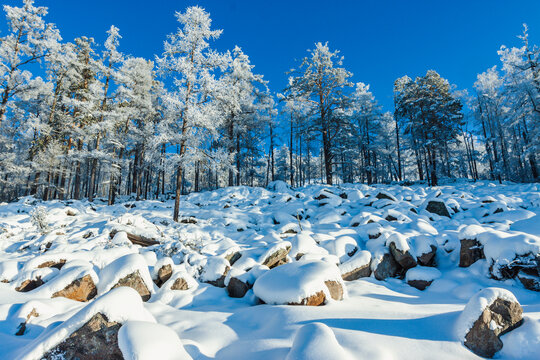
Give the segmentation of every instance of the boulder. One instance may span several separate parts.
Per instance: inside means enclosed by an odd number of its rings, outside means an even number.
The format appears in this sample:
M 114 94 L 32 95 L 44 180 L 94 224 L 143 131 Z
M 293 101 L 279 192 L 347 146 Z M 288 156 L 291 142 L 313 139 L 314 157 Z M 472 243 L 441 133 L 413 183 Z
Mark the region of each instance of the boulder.
M 346 281 L 352 281 L 364 277 L 369 277 L 371 274 L 371 252 L 364 250 L 360 250 L 349 260 L 338 266 L 340 270 L 342 275 L 342 279 Z
M 227 286 L 227 291 L 230 297 L 239 298 L 240 298 L 244 297 L 247 292 L 251 287 L 248 283 L 241 280 L 236 277 L 231 277 Z
M 22 292 L 28 292 L 35 289 L 44 284 L 44 281 L 39 276 L 35 279 L 28 279 L 23 281 L 20 286 L 16 287 L 15 291 Z
M 113 289 L 118 287 L 125 286 L 130 287 L 137 291 L 141 297 L 144 302 L 150 299 L 151 294 L 148 288 L 143 280 L 140 275 L 138 270 L 120 279 L 112 288 Z
M 229 261 L 221 257 L 211 257 L 207 259 L 206 263 L 203 268 L 199 279 L 203 282 L 210 284 L 217 287 L 225 288 L 225 279 L 227 275 L 230 270 Z
M 55 268 L 59 270 L 63 267 L 66 262 L 66 259 L 61 259 L 57 261 L 48 261 L 43 263 L 37 266 L 39 267 L 36 268 L 43 268 L 50 267 Z
M 527 290 L 540 291 L 540 278 L 536 272 L 536 274 L 522 270 L 517 274 L 517 278 Z
M 359 279 L 359 278 L 368 277 L 371 275 L 370 263 L 369 263 L 362 266 L 358 267 L 353 270 L 343 274 L 342 275 L 343 280 L 347 281 L 351 281 Z
M 105 359 L 123 359 L 122 353 L 118 345 L 118 334 L 121 324 L 113 321 L 111 323 L 103 313 L 96 313 L 93 317 L 80 328 L 74 332 L 67 338 L 44 355 L 43 359 L 51 360 L 58 359 L 78 359 L 82 360 Z
M 458 320 L 457 329 L 458 335 L 466 347 L 479 356 L 490 358 L 494 356 L 503 346 L 500 336 L 520 326 L 523 321 L 522 315 L 523 311 L 521 306 L 513 294 L 507 290 L 496 288 L 485 288 L 470 299 Z
M 383 192 L 379 192 L 376 196 L 377 199 L 385 199 L 393 201 L 397 201 L 397 199 L 392 195 L 388 193 Z
M 144 236 L 132 233 L 126 231 L 127 237 L 131 243 L 135 245 L 139 245 L 143 247 L 146 247 L 154 245 L 160 244 L 160 242 L 153 238 L 149 238 Z M 111 239 L 115 236 L 117 232 L 121 231 L 123 230 L 121 230 L 115 229 L 111 230 L 110 235 L 109 235 Z
M 157 277 L 154 281 L 157 286 L 160 287 L 171 277 L 172 273 L 172 265 L 170 264 L 166 264 L 159 268 L 159 269 L 157 273 Z
M 417 266 L 417 263 L 414 256 L 412 256 L 409 250 L 401 250 L 397 248 L 394 242 L 390 242 L 389 247 L 390 251 L 395 260 L 402 268 L 406 270 L 414 267 Z
M 427 205 L 426 207 L 426 211 L 436 214 L 440 216 L 444 216 L 449 218 L 451 217 L 446 205 L 443 201 L 439 200 L 430 200 Z
M 430 245 L 430 247 L 431 251 L 424 253 L 419 256 L 417 256 L 417 262 L 419 265 L 426 266 L 433 266 L 435 260 L 435 256 L 437 251 L 437 247 L 434 245 Z
M 483 246 L 480 242 L 475 239 L 460 239 L 461 246 L 460 251 L 460 258 L 459 267 L 468 267 L 477 261 L 485 258 L 484 252 L 483 250 Z
M 278 266 L 288 263 L 287 256 L 291 248 L 291 246 L 285 246 L 287 247 L 283 247 L 279 248 L 274 252 L 270 254 L 262 261 L 262 265 L 268 266 L 271 269 Z
M 229 262 L 231 266 L 235 264 L 234 263 L 240 259 L 242 255 L 240 252 L 236 251 L 237 252 L 233 252 L 225 256 L 225 259 Z
M 419 290 L 424 290 L 431 285 L 433 281 L 441 276 L 441 272 L 437 269 L 433 267 L 418 266 L 408 270 L 405 277 L 406 282 L 411 286 L 416 288 Z
M 182 277 L 178 277 L 172 284 L 170 289 L 173 290 L 187 290 L 189 289 L 189 285 L 187 281 L 183 278 Z
M 80 278 L 76 279 L 64 288 L 63 290 L 55 292 L 52 296 L 53 298 L 58 297 L 63 297 L 71 299 L 77 301 L 85 302 L 94 298 L 97 294 L 97 289 L 95 284 L 91 276 L 88 274 Z
M 433 281 L 433 280 L 428 281 L 424 280 L 408 280 L 407 282 L 410 286 L 414 287 L 419 290 L 424 290 L 429 286 L 430 286 Z
M 373 272 L 376 279 L 381 281 L 386 279 L 386 278 L 398 276 L 402 270 L 400 265 L 396 262 L 393 256 L 389 253 L 385 253 Z

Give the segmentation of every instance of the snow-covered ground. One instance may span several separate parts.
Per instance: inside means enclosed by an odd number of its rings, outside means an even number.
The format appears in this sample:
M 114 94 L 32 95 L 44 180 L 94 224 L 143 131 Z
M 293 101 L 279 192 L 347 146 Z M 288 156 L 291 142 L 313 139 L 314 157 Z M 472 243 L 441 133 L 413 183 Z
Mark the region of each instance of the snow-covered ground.
M 100 202 L 72 201 L 41 202 L 29 197 L 0 207 L 0 347 L 3 359 L 38 358 L 58 344 L 98 311 L 123 324 L 118 336 L 119 346 L 125 358 L 166 358 L 177 348 L 174 358 L 217 359 L 432 359 L 471 359 L 479 358 L 465 347 L 456 333 L 459 318 L 469 300 L 482 289 L 493 287 L 509 290 L 523 307 L 524 325 L 500 337 L 505 345 L 496 358 L 537 359 L 540 353 L 540 293 L 526 289 L 517 278 L 508 278 L 503 271 L 519 257 L 540 254 L 540 184 L 459 183 L 433 188 L 418 186 L 315 185 L 293 190 L 278 182 L 267 188 L 234 187 L 184 196 L 181 202 L 182 221 L 177 224 L 171 221 L 173 201 L 122 201 L 112 207 Z M 87 303 L 53 296 L 75 280 L 86 276 L 96 284 L 96 297 Z M 385 277 L 379 264 L 393 253 L 408 254 L 416 266 L 407 272 L 402 266 L 395 277 Z M 111 290 L 119 279 L 137 271 L 151 298 L 142 303 L 134 291 Z M 460 268 L 460 239 L 475 239 L 483 248 L 486 258 Z M 226 286 L 233 277 L 253 287 L 241 298 L 229 297 Z M 319 292 L 324 298 L 324 306 L 285 305 L 298 302 Z M 155 279 L 163 265 L 171 265 L 172 277 L 159 287 Z M 346 281 L 340 279 L 363 265 L 372 276 Z M 132 244 L 127 234 L 160 242 L 146 248 Z M 16 291 L 30 279 L 43 284 L 28 292 Z M 422 292 L 406 283 L 413 280 L 432 283 Z M 273 264 L 273 254 L 287 254 L 287 265 Z M 329 290 L 328 282 L 344 287 L 338 296 Z M 435 257 L 424 264 L 420 259 L 436 248 Z M 177 279 L 183 280 L 183 290 L 172 290 Z M 449 216 L 434 214 L 430 202 L 439 203 L 438 212 Z M 25 322 L 23 335 L 15 335 Z

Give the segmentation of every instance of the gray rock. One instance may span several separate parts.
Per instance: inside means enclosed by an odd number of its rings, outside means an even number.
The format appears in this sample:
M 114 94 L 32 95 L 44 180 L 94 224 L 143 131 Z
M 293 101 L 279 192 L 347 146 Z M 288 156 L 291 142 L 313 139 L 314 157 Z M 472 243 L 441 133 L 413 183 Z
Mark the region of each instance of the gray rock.
M 477 261 L 485 258 L 483 250 L 483 245 L 475 239 L 460 239 L 461 246 L 460 251 L 460 258 L 459 267 L 468 267 Z

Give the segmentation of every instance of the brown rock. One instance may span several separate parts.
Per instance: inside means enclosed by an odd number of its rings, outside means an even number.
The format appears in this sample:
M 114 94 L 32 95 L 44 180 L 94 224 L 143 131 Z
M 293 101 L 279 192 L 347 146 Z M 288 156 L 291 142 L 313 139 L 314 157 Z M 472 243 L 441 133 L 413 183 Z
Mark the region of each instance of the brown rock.
M 26 327 L 32 316 L 37 317 L 39 317 L 39 314 L 35 308 L 33 308 L 31 312 L 26 316 L 26 320 L 23 322 L 19 324 L 17 333 L 14 335 L 19 336 L 25 335 L 24 334 L 26 330 Z
M 477 261 L 485 258 L 483 250 L 483 245 L 475 239 L 460 239 L 461 246 L 460 251 L 460 258 L 459 267 L 468 267 Z
M 371 274 L 370 263 L 367 264 L 342 275 L 343 280 L 347 281 L 351 281 L 356 280 L 363 277 L 369 277 Z
M 532 274 L 528 274 L 524 271 L 520 271 L 517 275 L 517 279 L 522 283 L 525 288 L 531 290 L 536 291 L 540 291 L 540 277 L 536 275 L 536 276 Z
M 170 289 L 173 290 L 188 290 L 189 288 L 189 286 L 186 280 L 180 277 L 176 279 Z
M 417 266 L 417 263 L 415 259 L 408 250 L 404 251 L 399 249 L 398 250 L 394 243 L 393 242 L 389 244 L 389 248 L 391 252 L 391 253 L 395 260 L 403 269 L 407 270 L 416 266 Z
M 31 279 L 23 281 L 20 286 L 16 288 L 16 291 L 21 292 L 28 292 L 44 284 L 44 281 L 40 278 L 42 277 L 38 277 L 35 279 Z
M 381 262 L 377 266 L 374 272 L 374 275 L 377 280 L 384 280 L 389 277 L 394 277 L 400 274 L 401 269 L 400 265 L 396 262 L 394 258 L 390 253 L 385 253 Z
M 285 247 L 287 248 L 283 248 L 279 249 L 275 252 L 270 255 L 263 261 L 262 265 L 266 265 L 267 266 L 271 269 L 280 265 L 287 263 L 287 256 L 291 248 L 290 246 Z
M 58 261 L 48 261 L 43 263 L 37 266 L 39 267 L 36 268 L 42 268 L 51 267 L 55 268 L 59 270 L 63 267 L 66 262 L 66 259 L 61 259 Z
M 46 353 L 43 358 L 49 360 L 62 358 L 67 359 L 89 360 L 100 359 L 122 360 L 123 356 L 118 344 L 118 334 L 121 324 L 114 322 L 109 322 L 106 316 L 98 312 L 86 323 L 58 345 Z
M 158 270 L 157 279 L 154 281 L 158 287 L 161 287 L 172 275 L 172 266 L 169 264 L 165 264 L 167 265 L 164 265 Z
M 518 303 L 500 299 L 496 299 L 489 307 L 484 310 L 478 320 L 476 320 L 472 327 L 466 335 L 464 345 L 476 354 L 480 356 L 491 358 L 503 347 L 503 343 L 498 337 L 518 327 L 522 324 L 522 308 Z
M 433 280 L 428 281 L 424 280 L 408 280 L 407 283 L 411 286 L 416 288 L 419 290 L 423 290 L 430 286 L 433 281 Z
M 73 300 L 78 301 L 84 302 L 93 299 L 97 294 L 97 289 L 90 275 L 86 275 L 81 278 L 75 280 L 64 288 L 63 290 L 56 292 L 52 295 L 52 298 L 59 297 L 65 297 Z
M 230 254 L 224 257 L 226 258 L 224 259 L 228 260 L 231 266 L 234 265 L 235 262 L 241 258 L 242 254 L 239 252 L 234 252 Z
M 247 292 L 251 287 L 249 283 L 245 282 L 242 281 L 235 277 L 231 277 L 227 286 L 227 291 L 230 297 L 236 298 L 240 298 L 244 297 Z
M 328 280 L 324 282 L 329 291 L 332 298 L 332 299 L 337 300 L 341 300 L 343 299 L 344 291 L 342 286 L 339 282 L 331 280 Z
M 288 305 L 293 305 L 316 306 L 320 306 L 325 304 L 326 297 L 322 290 L 308 297 L 303 299 L 298 303 L 288 303 Z M 325 281 L 325 285 L 326 285 L 333 300 L 342 300 L 344 291 L 340 283 L 333 281 Z
M 112 289 L 119 287 L 124 286 L 130 287 L 136 290 L 140 294 L 143 301 L 146 301 L 150 299 L 151 293 L 142 279 L 138 270 L 130 274 L 119 280 L 117 284 Z

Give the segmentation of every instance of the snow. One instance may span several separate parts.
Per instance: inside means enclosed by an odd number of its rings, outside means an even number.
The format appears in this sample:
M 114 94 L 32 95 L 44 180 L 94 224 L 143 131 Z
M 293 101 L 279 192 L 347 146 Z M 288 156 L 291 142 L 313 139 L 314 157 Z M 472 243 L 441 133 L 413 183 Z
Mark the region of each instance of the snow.
M 332 331 L 327 325 L 320 323 L 313 323 L 302 326 L 296 333 L 291 349 L 285 360 L 303 360 L 307 359 L 314 360 L 351 360 L 354 358 L 341 347 Z
M 118 344 L 123 356 L 125 360 L 151 360 L 155 359 L 166 360 L 189 360 L 193 358 L 185 351 L 182 343 L 175 332 L 167 326 L 151 322 L 139 321 L 128 321 L 123 324 L 118 333 Z
M 100 201 L 40 201 L 28 198 L 0 206 L 0 286 L 0 343 L 6 359 L 39 358 L 43 351 L 82 322 L 80 311 L 88 315 L 99 308 L 123 320 L 144 322 L 125 337 L 127 344 L 123 351 L 141 354 L 138 343 L 150 348 L 153 330 L 142 331 L 155 321 L 173 344 L 180 342 L 190 358 L 244 359 L 249 358 L 282 359 L 315 350 L 323 355 L 326 348 L 338 355 L 377 359 L 423 359 L 435 354 L 442 359 L 477 359 L 455 336 L 454 327 L 467 303 L 480 291 L 495 287 L 512 292 L 524 308 L 524 325 L 502 336 L 504 346 L 498 356 L 505 359 L 536 359 L 539 352 L 540 312 L 537 292 L 526 290 L 516 278 L 501 281 L 491 278 L 490 266 L 496 269 L 513 260 L 516 255 L 538 254 L 538 233 L 535 221 L 540 213 L 537 186 L 506 183 L 502 185 L 479 181 L 475 183 L 459 182 L 434 188 L 417 186 L 341 184 L 336 186 L 312 185 L 292 190 L 282 182 L 277 191 L 259 188 L 235 187 L 191 194 L 181 198 L 181 218 L 195 218 L 196 224 L 176 224 L 170 219 L 174 200 L 137 201 L 119 196 L 117 205 L 108 206 Z M 373 276 L 343 283 L 341 275 L 368 264 L 374 269 L 388 249 L 389 242 L 418 256 L 438 247 L 434 267 L 414 267 L 404 277 L 378 281 Z M 50 298 L 53 292 L 82 274 L 90 274 L 99 289 L 99 297 L 86 303 L 59 297 Z M 324 280 L 339 281 L 348 295 L 341 301 L 334 301 L 327 295 L 328 303 L 320 307 L 273 305 L 299 301 L 315 292 L 327 291 Z M 487 257 L 466 268 L 459 268 L 460 239 L 478 239 Z M 234 277 L 253 286 L 243 298 L 230 298 L 226 290 L 204 282 L 222 273 L 228 267 L 225 285 Z M 142 304 L 140 295 L 127 288 L 110 289 L 122 277 L 138 270 L 152 294 L 150 300 Z M 421 204 L 437 195 L 452 209 L 460 209 L 450 219 L 423 212 Z M 43 235 L 31 223 L 29 214 L 35 206 L 43 206 L 49 214 L 50 233 Z M 276 250 L 286 250 L 290 245 L 289 263 L 270 270 L 261 263 Z M 125 241 L 125 232 L 159 238 L 160 245 L 142 247 Z M 152 282 L 163 265 L 171 265 L 173 276 L 158 289 Z M 25 280 L 38 277 L 46 283 L 25 294 L 14 289 Z M 340 205 L 323 204 L 314 199 L 323 189 L 329 190 L 340 199 Z M 406 284 L 410 279 L 435 281 L 422 293 Z M 179 277 L 187 281 L 187 290 L 171 290 L 172 285 Z M 29 317 L 23 336 L 14 336 L 33 309 L 40 315 Z M 374 201 L 380 191 L 391 194 L 396 200 Z M 38 265 L 66 260 L 61 270 Z M 232 265 L 224 258 L 237 252 L 242 256 Z M 386 221 L 385 216 L 405 215 L 402 221 Z M 297 234 L 281 232 L 289 226 L 294 226 Z M 77 209 L 76 217 L 65 214 L 68 208 Z M 482 306 L 477 299 L 476 311 L 468 317 L 474 318 Z M 495 202 L 481 203 L 486 196 L 494 197 Z M 111 240 L 109 233 L 115 229 L 120 230 Z M 268 304 L 257 306 L 258 297 Z M 504 204 L 504 212 L 493 213 Z M 303 216 L 299 226 L 297 214 Z M 163 348 L 170 348 L 157 339 Z
M 505 300 L 512 302 L 518 302 L 513 293 L 505 289 L 499 288 L 491 287 L 482 290 L 473 296 L 468 302 L 458 319 L 455 326 L 455 334 L 460 341 L 464 341 L 466 335 L 483 312 L 486 309 L 498 299 Z
M 308 260 L 283 265 L 270 270 L 258 278 L 253 287 L 254 294 L 268 304 L 278 304 L 299 303 L 304 299 L 315 294 L 320 291 L 323 291 L 327 300 L 331 299 L 330 294 L 324 282 L 330 280 L 343 284 L 340 273 L 338 268 L 334 265 L 319 261 Z

